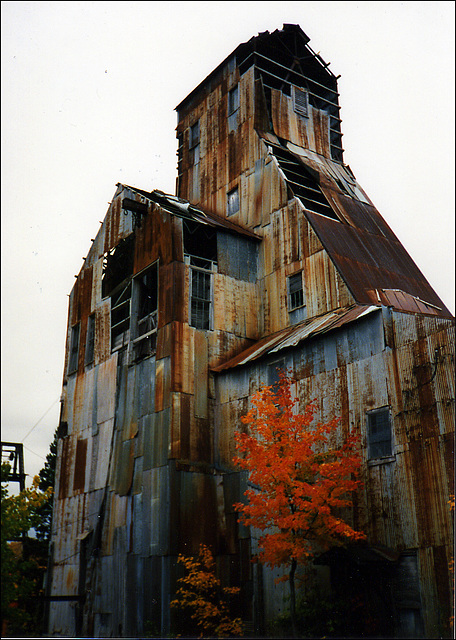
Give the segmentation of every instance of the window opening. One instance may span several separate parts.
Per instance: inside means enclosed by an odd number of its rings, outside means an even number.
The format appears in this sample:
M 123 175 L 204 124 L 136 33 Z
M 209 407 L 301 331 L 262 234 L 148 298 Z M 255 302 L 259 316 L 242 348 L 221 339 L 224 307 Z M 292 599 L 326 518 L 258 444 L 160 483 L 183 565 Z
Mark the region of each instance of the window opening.
M 237 185 L 234 189 L 230 190 L 227 194 L 227 215 L 230 216 L 238 212 L 240 208 L 239 193 Z
M 210 262 L 217 262 L 217 234 L 213 227 L 188 220 L 183 220 L 183 240 L 184 254 L 204 259 Z M 204 268 L 208 268 L 212 270 L 211 266 L 196 265 Z
M 231 89 L 228 94 L 228 116 L 232 115 L 235 112 L 239 109 L 239 85 L 237 85 Z
M 114 351 L 119 349 L 129 342 L 130 326 L 131 302 L 131 293 L 132 287 L 130 281 L 118 291 L 111 296 L 111 350 Z
M 79 347 L 80 327 L 80 323 L 78 323 L 71 328 L 70 349 L 68 369 L 68 374 L 76 372 L 78 368 Z
M 94 360 L 95 334 L 95 314 L 93 314 L 88 317 L 87 326 L 86 344 L 85 355 L 85 366 L 92 364 Z
M 275 158 L 289 188 L 293 196 L 298 197 L 302 204 L 308 210 L 333 219 L 340 222 L 339 218 L 327 201 L 322 191 L 318 182 L 307 167 L 294 156 L 293 154 L 283 147 L 269 145 L 270 152 Z
M 135 291 L 136 321 L 135 337 L 133 341 L 133 356 L 135 360 L 149 356 L 156 352 L 156 344 L 158 321 L 158 262 L 157 262 L 135 278 L 133 282 Z
M 130 277 L 133 271 L 134 253 L 134 234 L 132 234 L 120 241 L 118 245 L 112 249 L 104 256 L 102 280 L 102 297 L 104 298 L 111 295 L 114 290 L 127 278 Z
M 212 290 L 211 281 L 212 279 L 211 272 L 199 269 L 192 268 L 190 272 L 191 277 L 190 282 L 191 289 L 190 300 L 190 325 L 198 329 L 207 330 L 211 329 L 211 304 Z
M 190 127 L 189 136 L 189 148 L 191 149 L 200 144 L 200 124 L 199 120 Z
M 369 459 L 373 459 L 392 456 L 392 433 L 389 407 L 378 408 L 367 413 L 367 427 L 368 455 Z
M 303 272 L 301 271 L 288 277 L 287 281 L 288 285 L 288 310 L 292 311 L 305 305 L 305 299 L 303 283 Z

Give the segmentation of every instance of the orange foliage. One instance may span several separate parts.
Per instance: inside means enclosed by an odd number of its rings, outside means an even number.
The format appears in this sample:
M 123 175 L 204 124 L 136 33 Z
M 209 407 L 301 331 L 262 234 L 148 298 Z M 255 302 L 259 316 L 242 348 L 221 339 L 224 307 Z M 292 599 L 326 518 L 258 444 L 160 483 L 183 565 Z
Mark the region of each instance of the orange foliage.
M 336 430 L 338 420 L 334 419 L 326 424 L 312 425 L 316 408 L 315 403 L 309 403 L 302 414 L 297 412 L 297 401 L 291 394 L 291 379 L 283 373 L 275 391 L 273 387 L 262 387 L 252 400 L 254 406 L 241 421 L 248 426 L 248 433 L 235 433 L 237 454 L 234 461 L 241 469 L 249 471 L 249 481 L 254 488 L 246 490 L 247 504 L 237 503 L 235 507 L 241 515 L 241 521 L 266 533 L 260 538 L 260 551 L 256 560 L 271 566 L 306 564 L 316 552 L 345 542 L 364 539 L 364 534 L 353 529 L 340 515 L 341 510 L 352 506 L 351 494 L 360 487 L 359 474 L 361 460 L 357 438 L 351 433 L 340 448 L 330 448 L 330 437 Z
M 171 607 L 180 609 L 190 614 L 191 619 L 195 624 L 201 637 L 219 637 L 242 636 L 242 620 L 239 618 L 231 619 L 228 601 L 230 596 L 238 595 L 240 590 L 238 587 L 227 587 L 221 588 L 220 583 L 215 574 L 215 562 L 209 548 L 204 545 L 200 545 L 199 555 L 197 559 L 179 555 L 178 562 L 183 564 L 187 571 L 186 575 L 178 580 L 180 586 L 176 594 L 178 598 L 170 603 Z

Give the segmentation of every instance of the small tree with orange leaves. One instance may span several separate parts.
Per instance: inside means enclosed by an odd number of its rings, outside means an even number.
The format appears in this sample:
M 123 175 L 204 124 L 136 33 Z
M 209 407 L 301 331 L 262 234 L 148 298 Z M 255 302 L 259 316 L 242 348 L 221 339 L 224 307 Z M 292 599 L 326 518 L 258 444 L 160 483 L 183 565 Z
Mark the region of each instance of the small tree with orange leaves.
M 297 399 L 292 397 L 290 377 L 282 373 L 277 387 L 263 387 L 252 398 L 253 407 L 241 420 L 248 428 L 246 433 L 235 433 L 237 454 L 234 461 L 238 467 L 249 472 L 249 481 L 252 487 L 245 492 L 248 504 L 236 504 L 242 523 L 264 532 L 259 541 L 260 550 L 256 560 L 272 567 L 284 566 L 290 568 L 284 579 L 290 583 L 290 613 L 293 630 L 296 634 L 296 606 L 295 575 L 297 566 L 307 564 L 317 552 L 345 542 L 363 539 L 365 534 L 355 531 L 340 515 L 341 510 L 352 506 L 351 494 L 358 489 L 360 482 L 358 478 L 361 461 L 357 438 L 351 433 L 340 448 L 331 448 L 329 441 L 339 422 L 336 418 L 325 424 L 312 425 L 316 408 L 314 403 L 309 403 L 302 414 L 297 412 Z
M 180 586 L 176 593 L 177 599 L 171 601 L 170 606 L 179 609 L 185 614 L 189 616 L 199 637 L 237 637 L 242 636 L 242 619 L 231 617 L 229 603 L 230 597 L 238 595 L 240 590 L 238 587 L 221 587 L 220 581 L 215 575 L 215 563 L 212 553 L 209 548 L 204 545 L 200 545 L 199 553 L 197 558 L 179 555 L 178 562 L 184 565 L 187 573 L 177 581 Z M 189 628 L 186 628 L 186 635 L 189 636 Z

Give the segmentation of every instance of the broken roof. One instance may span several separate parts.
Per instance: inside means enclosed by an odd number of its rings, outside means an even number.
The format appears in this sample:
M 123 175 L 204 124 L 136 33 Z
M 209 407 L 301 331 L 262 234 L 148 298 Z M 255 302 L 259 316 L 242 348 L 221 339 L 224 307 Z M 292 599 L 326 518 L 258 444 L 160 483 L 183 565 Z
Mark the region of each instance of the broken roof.
M 292 193 L 302 205 L 304 214 L 357 302 L 361 304 L 384 304 L 403 311 L 426 313 L 446 317 L 452 316 L 391 229 L 357 183 L 349 167 L 279 138 L 272 133 L 259 133 L 261 137 L 274 157 L 282 176 Z
M 127 185 L 118 183 L 118 187 L 123 187 L 158 205 L 163 209 L 176 216 L 214 227 L 229 233 L 245 236 L 253 240 L 261 241 L 261 237 L 240 225 L 226 219 L 211 212 L 206 212 L 201 209 L 196 207 L 186 200 L 173 195 L 167 194 L 159 190 L 154 190 L 149 192 Z

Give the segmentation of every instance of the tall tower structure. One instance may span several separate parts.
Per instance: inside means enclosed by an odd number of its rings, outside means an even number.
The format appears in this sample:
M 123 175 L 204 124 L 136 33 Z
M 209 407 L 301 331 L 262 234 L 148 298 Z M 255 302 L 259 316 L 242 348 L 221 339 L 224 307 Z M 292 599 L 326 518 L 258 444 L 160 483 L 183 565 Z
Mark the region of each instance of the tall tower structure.
M 178 554 L 196 554 L 201 542 L 212 548 L 223 585 L 241 587 L 239 611 L 247 629 L 264 635 L 266 623 L 285 610 L 286 591 L 274 584 L 275 573 L 250 562 L 259 544 L 254 532 L 239 524 L 233 504 L 241 499 L 249 480 L 233 466 L 234 436 L 257 388 L 274 382 L 278 366 L 293 370 L 295 393 L 303 408 L 311 398 L 319 398 L 318 420 L 340 417 L 340 437 L 350 429 L 360 435 L 364 485 L 350 517 L 367 536 L 367 546 L 320 557 L 317 571 L 334 592 L 358 598 L 377 625 L 377 636 L 437 637 L 448 632 L 451 609 L 451 577 L 447 569 L 452 550 L 452 525 L 448 502 L 453 485 L 454 399 L 454 319 L 344 163 L 337 79 L 298 25 L 285 25 L 278 31 L 262 33 L 239 46 L 177 106 L 178 171 L 176 196 L 120 183 L 71 292 L 54 506 L 51 569 L 51 634 L 123 638 L 144 635 L 146 628 L 164 636 L 175 628 L 170 608 L 179 575 Z

